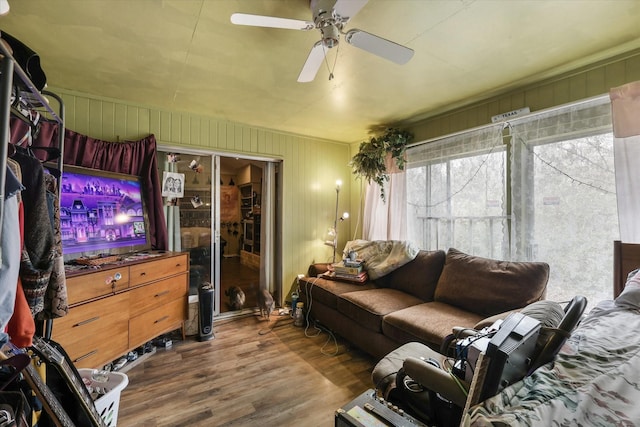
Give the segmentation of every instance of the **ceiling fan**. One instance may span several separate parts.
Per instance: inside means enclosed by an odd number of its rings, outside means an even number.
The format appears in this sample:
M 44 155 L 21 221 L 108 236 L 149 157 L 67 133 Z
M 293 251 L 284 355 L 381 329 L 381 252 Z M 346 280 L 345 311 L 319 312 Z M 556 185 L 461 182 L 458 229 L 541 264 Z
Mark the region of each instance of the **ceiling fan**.
M 316 42 L 310 52 L 298 78 L 298 82 L 310 82 L 314 79 L 323 61 L 328 50 L 338 45 L 342 33 L 346 42 L 354 46 L 398 64 L 404 64 L 412 58 L 414 51 L 409 48 L 356 28 L 343 33 L 344 28 L 348 21 L 364 7 L 368 0 L 310 0 L 310 5 L 313 15 L 313 21 L 306 21 L 294 19 L 238 13 L 231 14 L 231 22 L 238 25 L 254 26 L 308 31 L 314 29 L 320 30 L 322 38 Z M 330 73 L 330 79 L 334 76 Z

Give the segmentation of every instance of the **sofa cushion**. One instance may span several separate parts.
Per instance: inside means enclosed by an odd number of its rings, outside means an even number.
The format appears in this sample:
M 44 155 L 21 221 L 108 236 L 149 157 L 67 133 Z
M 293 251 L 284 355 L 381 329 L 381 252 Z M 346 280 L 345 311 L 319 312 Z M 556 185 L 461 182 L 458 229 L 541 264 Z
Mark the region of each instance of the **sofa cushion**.
M 405 343 L 413 341 L 418 341 L 424 343 L 437 350 L 446 336 L 452 333 L 453 327 L 458 326 L 471 328 L 483 317 L 479 315 L 441 302 L 427 302 L 393 312 L 384 317 L 382 328 L 383 333 L 390 338 L 400 343 Z
M 337 302 L 338 311 L 356 322 L 360 325 L 370 330 L 377 332 L 382 332 L 382 320 L 384 316 L 392 312 L 403 309 L 410 306 L 420 304 L 421 300 L 411 295 L 394 289 L 386 288 L 373 289 L 344 293 L 339 296 Z
M 316 301 L 328 306 L 333 309 L 337 309 L 337 304 L 338 296 L 344 293 L 376 288 L 374 282 L 367 282 L 363 284 L 358 284 L 313 277 L 306 277 L 300 280 L 300 291 L 306 298 L 307 305 Z
M 433 251 L 425 251 L 421 250 L 418 254 L 415 259 L 400 267 L 388 274 L 376 280 L 379 285 L 403 291 L 419 298 L 424 301 L 432 301 L 437 284 L 445 262 L 445 252 L 441 250 Z
M 452 248 L 447 253 L 444 267 L 435 291 L 434 300 L 440 302 L 449 304 L 465 310 L 485 316 L 490 316 L 505 311 L 523 307 L 544 297 L 549 274 L 549 264 L 542 262 L 521 262 L 501 261 L 469 255 Z

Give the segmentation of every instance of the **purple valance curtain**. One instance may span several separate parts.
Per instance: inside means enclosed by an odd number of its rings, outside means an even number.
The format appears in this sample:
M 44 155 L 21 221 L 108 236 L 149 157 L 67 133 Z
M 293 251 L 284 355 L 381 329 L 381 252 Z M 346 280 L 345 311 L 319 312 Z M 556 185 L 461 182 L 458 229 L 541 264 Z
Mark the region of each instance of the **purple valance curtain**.
M 160 184 L 157 165 L 157 148 L 155 136 L 151 135 L 138 141 L 112 142 L 95 139 L 70 130 L 66 128 L 63 158 L 63 163 L 114 172 L 137 175 L 142 177 L 146 188 L 144 200 L 149 212 L 150 239 L 152 247 L 159 250 L 168 250 L 168 235 L 164 215 Z M 40 130 L 36 139 L 32 142 L 33 146 L 57 146 L 57 125 L 45 122 L 40 125 Z M 11 141 L 18 144 L 27 129 L 22 126 L 12 126 Z M 34 150 L 35 154 L 39 155 L 38 150 Z

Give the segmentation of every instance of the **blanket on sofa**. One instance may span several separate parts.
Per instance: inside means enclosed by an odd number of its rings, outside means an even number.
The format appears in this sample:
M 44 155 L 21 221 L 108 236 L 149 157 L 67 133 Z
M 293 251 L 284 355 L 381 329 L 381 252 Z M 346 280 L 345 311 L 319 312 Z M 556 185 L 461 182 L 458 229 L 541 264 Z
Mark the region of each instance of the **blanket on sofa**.
M 637 403 L 640 397 L 640 338 L 638 331 L 640 327 L 640 305 L 635 308 L 604 300 L 584 319 L 560 352 L 555 362 L 545 365 L 523 380 L 506 388 L 499 394 L 472 408 L 463 419 L 463 426 L 477 426 L 496 425 L 530 427 L 544 425 L 569 426 L 633 426 L 640 420 L 640 408 Z
M 379 241 L 356 240 L 347 242 L 345 246 L 344 253 L 346 254 L 351 251 L 356 251 L 358 259 L 364 260 L 364 265 L 370 279 L 374 280 L 387 274 L 413 260 L 417 256 L 419 249 L 410 242 L 389 240 Z

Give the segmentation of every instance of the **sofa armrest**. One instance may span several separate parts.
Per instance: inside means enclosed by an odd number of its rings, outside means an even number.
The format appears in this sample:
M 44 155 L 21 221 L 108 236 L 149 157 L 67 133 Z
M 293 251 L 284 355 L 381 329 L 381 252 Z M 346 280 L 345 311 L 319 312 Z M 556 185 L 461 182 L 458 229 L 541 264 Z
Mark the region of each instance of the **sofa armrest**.
M 310 265 L 308 271 L 307 275 L 310 277 L 315 277 L 328 271 L 331 264 L 329 263 L 315 263 Z

